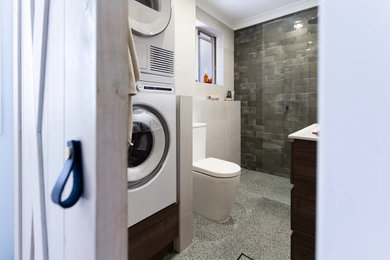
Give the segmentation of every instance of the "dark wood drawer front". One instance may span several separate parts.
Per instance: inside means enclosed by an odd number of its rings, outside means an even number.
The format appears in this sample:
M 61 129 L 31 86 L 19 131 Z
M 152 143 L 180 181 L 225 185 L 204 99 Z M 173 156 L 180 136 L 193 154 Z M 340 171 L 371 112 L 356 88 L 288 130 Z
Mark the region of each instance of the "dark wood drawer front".
M 291 191 L 291 228 L 293 232 L 291 238 L 291 260 L 306 260 L 315 259 L 316 210 L 316 170 L 317 142 L 313 141 L 297 140 L 292 143 L 291 166 L 291 181 L 294 185 Z
M 304 186 L 295 184 L 293 189 L 291 191 L 291 195 L 292 200 L 291 205 L 291 229 L 305 234 L 314 238 L 315 238 L 316 202 L 316 193 L 314 189 L 311 189 Z
M 316 142 L 296 140 L 292 144 L 292 165 L 291 171 L 292 183 L 296 184 L 300 183 L 311 187 L 315 187 L 316 183 Z
M 128 260 L 143 260 L 161 258 L 160 255 L 167 247 L 169 247 L 173 240 L 178 237 L 179 231 L 178 203 L 175 203 L 146 219 L 128 229 Z
M 314 260 L 315 258 L 315 239 L 295 231 L 294 231 L 291 237 L 291 259 L 298 260 Z

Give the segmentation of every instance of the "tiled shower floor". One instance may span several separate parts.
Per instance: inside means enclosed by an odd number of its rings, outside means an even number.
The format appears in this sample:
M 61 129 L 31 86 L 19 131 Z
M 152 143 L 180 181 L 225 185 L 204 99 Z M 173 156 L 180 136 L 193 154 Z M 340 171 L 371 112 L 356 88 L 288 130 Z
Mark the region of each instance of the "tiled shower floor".
M 251 258 L 257 260 L 286 260 L 290 258 L 290 193 L 291 185 L 289 179 L 253 171 L 243 170 L 238 195 L 231 214 L 231 219 L 225 223 L 219 224 L 208 220 L 198 215 L 194 214 L 193 228 L 194 235 L 193 244 L 182 253 L 168 256 L 167 259 L 228 260 L 235 260 L 239 258 L 242 253 Z

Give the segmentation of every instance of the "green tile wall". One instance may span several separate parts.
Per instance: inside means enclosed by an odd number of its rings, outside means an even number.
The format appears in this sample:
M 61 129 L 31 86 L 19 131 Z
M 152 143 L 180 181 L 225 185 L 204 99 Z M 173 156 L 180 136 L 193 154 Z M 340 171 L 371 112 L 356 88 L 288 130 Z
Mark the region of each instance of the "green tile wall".
M 235 98 L 241 101 L 241 165 L 245 168 L 282 176 L 290 176 L 290 149 L 291 142 L 286 136 L 317 121 L 317 70 L 318 46 L 317 25 L 308 24 L 308 20 L 317 15 L 317 8 L 313 8 L 278 19 L 235 31 Z M 297 21 L 303 26 L 299 29 L 293 28 Z

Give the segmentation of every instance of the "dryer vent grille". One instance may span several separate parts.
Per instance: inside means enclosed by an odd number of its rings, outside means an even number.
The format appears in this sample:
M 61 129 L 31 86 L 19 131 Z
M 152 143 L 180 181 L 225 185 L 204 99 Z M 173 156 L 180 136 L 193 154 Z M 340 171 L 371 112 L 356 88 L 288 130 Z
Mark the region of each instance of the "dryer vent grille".
M 163 73 L 173 75 L 174 73 L 174 55 L 173 51 L 168 50 L 153 46 L 151 46 L 150 49 L 150 67 L 151 71 Z

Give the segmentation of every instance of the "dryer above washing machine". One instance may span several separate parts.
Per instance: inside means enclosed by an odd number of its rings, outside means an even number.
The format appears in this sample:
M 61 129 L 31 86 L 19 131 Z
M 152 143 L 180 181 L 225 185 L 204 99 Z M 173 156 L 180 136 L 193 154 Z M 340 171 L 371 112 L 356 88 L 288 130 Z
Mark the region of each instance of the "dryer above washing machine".
M 144 81 L 174 85 L 174 27 L 173 0 L 129 0 L 129 17 L 130 25 L 134 34 L 134 40 L 138 58 L 141 75 L 140 81 Z
M 171 19 L 172 11 L 172 7 L 171 0 L 129 0 L 129 8 L 130 22 L 133 30 L 135 34 L 142 36 L 154 36 L 163 32 L 168 25 Z

